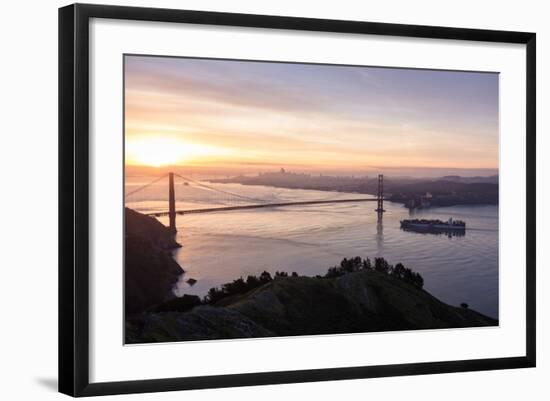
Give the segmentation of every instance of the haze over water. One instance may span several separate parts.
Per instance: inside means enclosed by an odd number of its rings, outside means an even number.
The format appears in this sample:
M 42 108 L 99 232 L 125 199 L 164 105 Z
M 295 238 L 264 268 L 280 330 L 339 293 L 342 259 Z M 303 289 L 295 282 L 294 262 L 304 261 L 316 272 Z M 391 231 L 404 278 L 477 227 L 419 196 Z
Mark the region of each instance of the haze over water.
M 264 269 L 272 273 L 278 270 L 312 276 L 325 273 L 329 267 L 339 264 L 343 257 L 384 257 L 392 264 L 400 263 L 421 273 L 425 281 L 424 288 L 442 301 L 457 306 L 464 301 L 473 309 L 492 317 L 498 318 L 498 206 L 462 206 L 429 208 L 411 212 L 400 204 L 385 202 L 386 214 L 378 221 L 374 202 L 297 206 L 218 212 L 177 216 L 177 240 L 184 246 L 175 252 L 174 257 L 186 272 L 175 290 L 177 295 L 189 294 L 204 295 L 210 288 L 250 274 L 260 274 Z M 214 187 L 252 197 L 282 201 L 325 199 L 364 198 L 368 195 L 229 184 L 208 184 Z M 400 229 L 399 220 L 410 217 L 447 219 L 451 217 L 467 221 L 466 236 L 449 236 L 408 232 Z M 166 210 L 166 200 L 156 201 L 151 200 L 126 204 L 139 211 Z M 178 209 L 216 206 L 191 199 L 191 203 L 178 202 Z M 185 282 L 191 277 L 198 282 L 192 286 Z M 158 218 L 163 224 L 168 224 L 167 218 Z M 166 186 L 158 188 L 165 194 Z

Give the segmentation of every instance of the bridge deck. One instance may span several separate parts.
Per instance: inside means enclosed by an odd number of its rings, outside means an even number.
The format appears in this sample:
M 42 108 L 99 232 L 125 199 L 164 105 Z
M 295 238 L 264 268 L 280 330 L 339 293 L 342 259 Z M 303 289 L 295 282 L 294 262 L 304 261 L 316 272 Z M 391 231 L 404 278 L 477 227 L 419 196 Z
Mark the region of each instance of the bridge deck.
M 376 202 L 378 198 L 358 198 L 354 199 L 325 200 L 309 201 L 287 202 L 280 203 L 260 204 L 251 205 L 231 206 L 212 208 L 207 208 L 184 210 L 176 210 L 176 214 L 182 215 L 189 214 L 194 214 L 215 212 L 248 209 L 289 206 L 302 205 L 329 204 L 334 203 L 366 202 L 371 201 Z M 148 215 L 157 217 L 168 216 L 169 211 L 164 212 L 148 213 Z

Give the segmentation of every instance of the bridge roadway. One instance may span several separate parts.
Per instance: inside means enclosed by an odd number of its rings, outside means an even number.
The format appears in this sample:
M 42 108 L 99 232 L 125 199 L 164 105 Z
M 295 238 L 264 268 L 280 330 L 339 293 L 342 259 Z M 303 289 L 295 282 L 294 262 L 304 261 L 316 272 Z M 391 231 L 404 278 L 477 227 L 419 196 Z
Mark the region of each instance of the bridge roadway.
M 354 199 L 323 200 L 311 201 L 304 201 L 290 202 L 262 204 L 231 206 L 212 208 L 207 208 L 184 210 L 176 210 L 176 214 L 180 215 L 205 213 L 236 210 L 250 209 L 276 207 L 302 205 L 311 205 L 322 204 L 339 203 L 362 202 L 376 202 L 378 198 L 358 198 Z M 168 216 L 170 212 L 164 212 L 148 213 L 148 215 L 157 217 Z

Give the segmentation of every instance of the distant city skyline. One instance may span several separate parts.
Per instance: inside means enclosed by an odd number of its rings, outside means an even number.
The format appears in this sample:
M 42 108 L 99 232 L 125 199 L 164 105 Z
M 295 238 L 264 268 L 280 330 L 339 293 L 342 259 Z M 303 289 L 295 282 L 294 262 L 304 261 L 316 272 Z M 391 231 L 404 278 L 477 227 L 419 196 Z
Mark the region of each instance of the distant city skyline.
M 370 172 L 384 170 L 400 175 L 489 175 L 498 173 L 498 73 L 489 73 L 346 66 L 157 57 L 125 56 L 125 123 L 126 165 L 131 166 L 180 166 L 252 171 L 283 167 L 300 171 Z

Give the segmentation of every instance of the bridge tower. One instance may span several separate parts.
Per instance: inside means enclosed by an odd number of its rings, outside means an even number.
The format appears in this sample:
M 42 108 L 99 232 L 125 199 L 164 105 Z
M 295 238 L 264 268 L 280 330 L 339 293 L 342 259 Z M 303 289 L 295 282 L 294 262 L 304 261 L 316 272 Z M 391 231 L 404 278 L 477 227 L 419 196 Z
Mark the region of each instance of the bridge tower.
M 175 201 L 174 178 L 174 173 L 170 171 L 169 176 L 169 214 L 168 212 L 169 218 L 169 226 L 170 230 L 176 232 L 176 216 Z
M 379 214 L 385 212 L 384 208 L 383 207 L 383 197 L 384 193 L 383 186 L 383 175 L 379 173 L 378 177 L 378 181 L 377 202 L 377 209 L 374 210 L 379 213 Z

